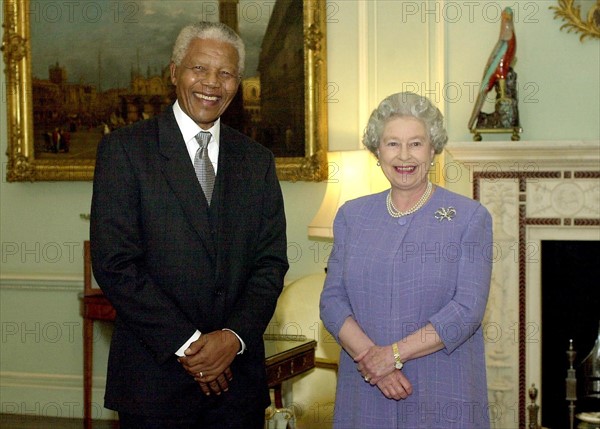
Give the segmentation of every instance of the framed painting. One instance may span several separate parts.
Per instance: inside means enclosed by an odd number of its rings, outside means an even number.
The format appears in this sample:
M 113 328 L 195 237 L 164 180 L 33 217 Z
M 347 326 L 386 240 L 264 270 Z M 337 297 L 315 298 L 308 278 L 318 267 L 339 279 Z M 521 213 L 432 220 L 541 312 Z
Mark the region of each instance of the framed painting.
M 244 75 L 236 96 L 222 120 L 257 140 L 275 153 L 278 179 L 289 181 L 319 181 L 327 179 L 327 121 L 326 0 L 273 0 L 267 1 L 239 0 L 171 1 L 147 0 L 102 0 L 70 2 L 54 2 L 38 0 L 4 0 L 3 45 L 6 79 L 8 158 L 5 174 L 8 181 L 83 181 L 92 180 L 97 146 L 104 134 L 133 122 L 154 116 L 173 103 L 175 92 L 169 77 L 169 63 L 172 46 L 180 29 L 187 24 L 202 20 L 223 22 L 237 30 L 246 43 L 246 62 Z
M 551 6 L 548 8 L 554 11 L 554 19 L 561 19 L 565 21 L 559 29 L 564 30 L 568 33 L 580 33 L 580 41 L 583 42 L 586 38 L 595 39 L 600 39 L 600 1 L 596 0 L 595 4 L 590 2 L 586 3 L 578 0 L 558 0 L 556 6 Z M 585 8 L 582 10 L 582 5 Z

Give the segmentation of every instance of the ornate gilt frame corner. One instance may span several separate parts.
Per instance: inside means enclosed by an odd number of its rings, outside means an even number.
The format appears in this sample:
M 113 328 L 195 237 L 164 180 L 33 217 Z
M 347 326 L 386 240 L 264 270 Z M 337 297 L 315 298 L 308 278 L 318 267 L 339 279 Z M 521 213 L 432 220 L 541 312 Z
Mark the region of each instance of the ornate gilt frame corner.
M 280 180 L 291 181 L 312 181 L 316 182 L 326 180 L 328 175 L 328 163 L 327 159 L 328 139 L 327 82 L 326 8 L 326 0 L 304 0 L 304 26 L 305 105 L 305 157 L 276 158 L 278 176 Z
M 581 9 L 580 5 L 575 4 L 575 0 L 557 0 L 558 6 L 551 6 L 548 8 L 554 11 L 554 19 L 562 19 L 566 22 L 559 29 L 566 30 L 568 34 L 572 32 L 581 33 L 579 41 L 583 42 L 585 38 L 589 37 L 591 39 L 600 38 L 600 0 L 596 0 L 596 5 L 592 6 L 588 12 L 585 23 L 581 17 Z
M 14 0 L 6 0 L 3 5 L 4 13 L 2 50 L 5 65 L 7 104 L 8 113 L 7 124 L 7 152 L 8 160 L 6 168 L 7 181 L 30 181 L 35 180 L 35 172 L 31 162 L 33 153 L 32 141 L 30 137 L 33 133 L 31 97 L 26 96 L 31 92 L 29 52 L 29 30 L 27 13 L 22 3 Z
M 45 181 L 88 181 L 93 179 L 95 159 L 62 159 L 58 160 L 36 159 L 34 150 L 32 84 L 31 68 L 32 64 L 30 30 L 29 0 L 3 0 L 4 13 L 2 49 L 5 65 L 7 101 L 7 134 L 8 138 L 6 176 L 8 182 Z M 327 114 L 326 93 L 327 89 L 326 8 L 326 0 L 304 0 L 303 19 L 304 36 L 305 98 L 305 127 L 306 133 L 304 157 L 276 157 L 277 174 L 280 180 L 291 181 L 324 181 L 327 177 Z

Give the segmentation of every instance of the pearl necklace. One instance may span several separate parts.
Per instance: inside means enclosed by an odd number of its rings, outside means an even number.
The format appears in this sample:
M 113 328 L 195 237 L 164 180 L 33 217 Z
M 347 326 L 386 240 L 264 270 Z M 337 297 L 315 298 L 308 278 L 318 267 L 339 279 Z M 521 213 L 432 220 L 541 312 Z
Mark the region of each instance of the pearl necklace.
M 403 212 L 397 209 L 394 205 L 392 201 L 391 194 L 392 190 L 390 189 L 386 199 L 386 203 L 388 212 L 392 217 L 397 218 L 403 217 L 412 214 L 417 211 L 425 204 L 432 192 L 433 187 L 431 182 L 428 182 L 426 190 L 416 204 L 411 208 Z

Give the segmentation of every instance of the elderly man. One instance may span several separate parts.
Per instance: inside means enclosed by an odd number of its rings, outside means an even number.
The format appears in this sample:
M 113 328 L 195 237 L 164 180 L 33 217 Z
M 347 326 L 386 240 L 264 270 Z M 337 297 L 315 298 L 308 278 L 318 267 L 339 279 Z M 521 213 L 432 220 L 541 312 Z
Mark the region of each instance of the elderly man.
M 239 88 L 244 61 L 244 45 L 238 35 L 223 24 L 203 22 L 183 28 L 175 43 L 170 69 L 172 82 L 176 86 L 177 102 L 159 116 L 110 133 L 99 146 L 95 172 L 90 233 L 94 276 L 117 311 L 109 358 L 105 407 L 118 411 L 122 428 L 262 428 L 269 400 L 264 363 L 263 332 L 272 315 L 288 268 L 283 201 L 272 154 L 260 145 L 219 121 Z

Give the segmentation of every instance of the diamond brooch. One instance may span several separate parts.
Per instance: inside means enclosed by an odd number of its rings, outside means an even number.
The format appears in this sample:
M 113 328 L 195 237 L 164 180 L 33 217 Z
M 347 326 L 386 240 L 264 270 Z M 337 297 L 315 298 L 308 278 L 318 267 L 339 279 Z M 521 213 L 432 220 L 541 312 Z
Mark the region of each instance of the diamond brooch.
M 453 207 L 443 208 L 443 207 L 438 209 L 435 213 L 435 217 L 440 222 L 445 219 L 451 222 L 453 218 L 456 214 L 456 209 Z

